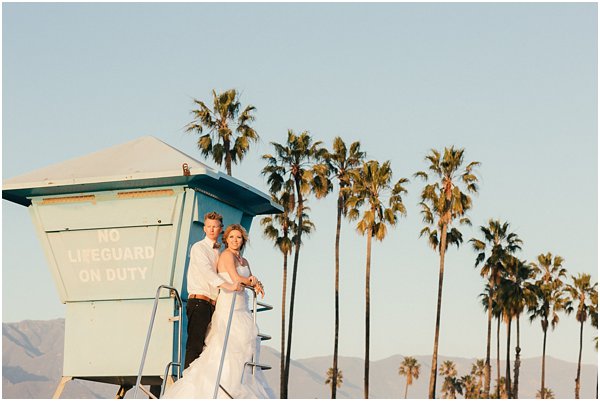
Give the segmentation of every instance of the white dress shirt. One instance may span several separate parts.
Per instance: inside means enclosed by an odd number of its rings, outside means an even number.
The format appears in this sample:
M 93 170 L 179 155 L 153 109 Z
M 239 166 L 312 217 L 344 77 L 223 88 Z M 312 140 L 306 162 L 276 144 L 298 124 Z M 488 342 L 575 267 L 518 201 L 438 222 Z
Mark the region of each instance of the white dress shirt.
M 216 270 L 219 253 L 219 249 L 213 249 L 214 242 L 206 236 L 204 239 L 195 243 L 190 250 L 190 259 L 187 276 L 187 288 L 188 294 L 198 294 L 210 297 L 212 300 L 216 300 L 219 291 L 218 286 L 226 281 L 218 275 Z

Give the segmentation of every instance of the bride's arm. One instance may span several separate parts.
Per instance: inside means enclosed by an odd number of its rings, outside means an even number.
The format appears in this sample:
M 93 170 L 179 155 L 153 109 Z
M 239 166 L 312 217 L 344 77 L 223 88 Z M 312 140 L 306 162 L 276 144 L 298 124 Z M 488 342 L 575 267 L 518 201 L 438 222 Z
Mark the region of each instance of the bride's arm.
M 238 282 L 251 287 L 251 281 L 249 277 L 244 277 L 239 275 L 236 269 L 234 257 L 232 253 L 226 250 L 222 252 L 219 258 L 218 263 L 218 272 L 223 272 L 224 271 L 228 273 L 230 277 L 233 282 Z

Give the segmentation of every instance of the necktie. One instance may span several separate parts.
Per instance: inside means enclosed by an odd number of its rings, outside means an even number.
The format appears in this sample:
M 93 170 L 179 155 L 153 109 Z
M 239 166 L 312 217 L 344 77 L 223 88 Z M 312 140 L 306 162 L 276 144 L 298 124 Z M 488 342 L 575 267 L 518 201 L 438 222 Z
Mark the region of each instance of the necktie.
M 219 242 L 215 242 L 213 245 L 213 249 L 219 249 L 221 248 L 221 244 Z

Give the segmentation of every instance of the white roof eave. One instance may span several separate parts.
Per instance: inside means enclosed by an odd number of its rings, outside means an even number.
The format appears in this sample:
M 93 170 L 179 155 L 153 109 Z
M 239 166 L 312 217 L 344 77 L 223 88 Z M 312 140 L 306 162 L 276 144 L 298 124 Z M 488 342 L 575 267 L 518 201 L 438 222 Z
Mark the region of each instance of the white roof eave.
M 77 178 L 35 181 L 21 181 L 13 183 L 8 182 L 3 184 L 3 190 L 18 190 L 25 189 L 56 188 L 66 186 L 82 185 L 91 186 L 95 184 L 100 184 L 114 182 L 121 182 L 171 178 L 188 177 L 183 175 L 181 170 L 174 170 L 170 171 L 164 171 L 160 173 L 150 172 L 152 173 L 138 173 L 126 175 L 96 176 L 98 177 Z M 196 168 L 193 174 L 190 174 L 189 178 L 200 175 L 208 175 L 218 180 L 218 173 L 208 169 L 203 169 L 203 171 L 197 171 L 201 169 Z

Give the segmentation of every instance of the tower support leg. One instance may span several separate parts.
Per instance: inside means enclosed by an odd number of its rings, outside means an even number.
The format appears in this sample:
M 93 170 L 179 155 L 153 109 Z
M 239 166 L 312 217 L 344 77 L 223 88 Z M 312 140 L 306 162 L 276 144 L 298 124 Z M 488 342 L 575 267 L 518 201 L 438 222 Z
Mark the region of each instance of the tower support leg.
M 115 399 L 123 399 L 127 391 L 131 389 L 134 386 L 125 384 L 126 385 L 121 385 L 116 395 Z
M 62 393 L 67 382 L 73 379 L 73 377 L 69 376 L 62 376 L 60 381 L 58 385 L 52 398 L 54 399 L 58 399 Z

